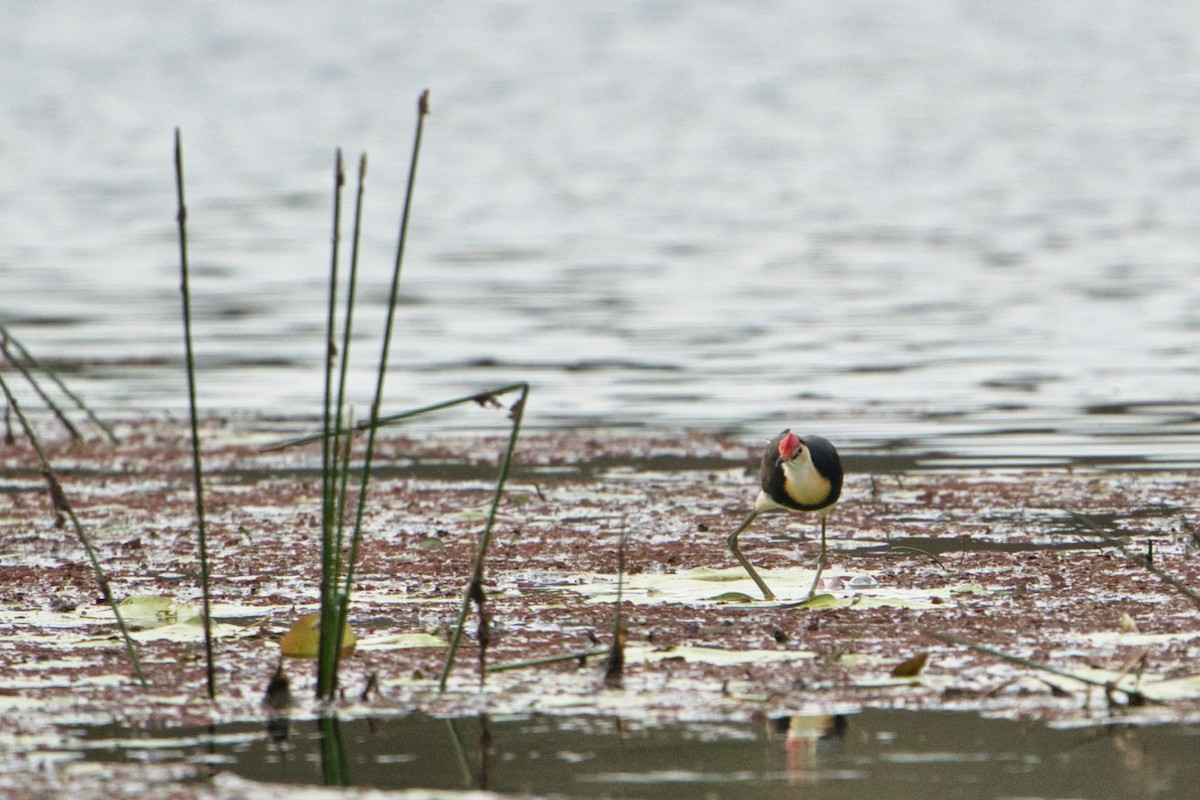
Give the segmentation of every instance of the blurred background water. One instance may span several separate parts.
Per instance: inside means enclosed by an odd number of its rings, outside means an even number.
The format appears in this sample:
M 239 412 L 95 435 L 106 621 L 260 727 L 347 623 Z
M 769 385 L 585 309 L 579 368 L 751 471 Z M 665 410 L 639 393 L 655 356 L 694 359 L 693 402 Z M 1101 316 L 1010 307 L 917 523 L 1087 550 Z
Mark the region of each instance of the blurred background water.
M 183 128 L 201 404 L 210 410 L 306 415 L 319 412 L 334 150 L 370 154 L 354 395 L 367 408 L 420 90 L 431 89 L 386 407 L 394 411 L 512 380 L 531 381 L 530 426 L 692 429 L 766 438 L 786 426 L 823 433 L 850 450 L 920 455 L 929 463 L 1087 463 L 1194 467 L 1200 438 L 1200 5 L 1191 0 L 985 3 L 962 0 L 883 2 L 615 0 L 571 3 L 486 2 L 32 3 L 0 1 L 0 317 L 37 355 L 67 370 L 70 382 L 104 413 L 141 414 L 185 409 L 172 158 L 173 127 Z

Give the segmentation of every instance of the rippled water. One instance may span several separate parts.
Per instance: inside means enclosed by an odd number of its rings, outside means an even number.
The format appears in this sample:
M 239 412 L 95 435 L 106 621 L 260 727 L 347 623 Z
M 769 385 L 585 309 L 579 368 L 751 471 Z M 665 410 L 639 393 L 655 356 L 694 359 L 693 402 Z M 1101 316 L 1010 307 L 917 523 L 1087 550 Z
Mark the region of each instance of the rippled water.
M 317 411 L 334 148 L 370 153 L 356 388 L 366 407 L 420 89 L 430 88 L 433 104 L 419 173 L 388 404 L 394 410 L 511 380 L 531 380 L 530 425 L 692 427 L 766 438 L 787 424 L 827 434 L 848 450 L 916 453 L 968 463 L 1100 461 L 1123 464 L 1196 465 L 1200 254 L 1200 4 L 1184 0 L 1155 3 L 793 2 L 359 3 L 160 4 L 145 0 L 116 7 L 65 2 L 5 3 L 0 55 L 0 318 L 38 354 L 69 369 L 76 388 L 109 413 L 184 408 L 170 137 L 179 124 L 185 141 L 202 403 L 207 407 L 305 414 Z

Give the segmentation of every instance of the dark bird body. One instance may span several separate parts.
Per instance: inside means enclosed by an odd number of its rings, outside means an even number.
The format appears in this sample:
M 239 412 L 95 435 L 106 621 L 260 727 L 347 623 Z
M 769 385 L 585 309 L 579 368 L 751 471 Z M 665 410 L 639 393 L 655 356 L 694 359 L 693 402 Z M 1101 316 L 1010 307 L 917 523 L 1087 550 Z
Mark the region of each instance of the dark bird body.
M 759 514 L 776 512 L 812 512 L 817 514 L 821 524 L 821 542 L 816 575 L 807 597 L 814 593 L 825 564 L 826 542 L 826 519 L 840 497 L 844 474 L 836 448 L 824 438 L 816 435 L 797 436 L 788 429 L 782 432 L 767 445 L 762 456 L 760 475 L 761 489 L 750 514 L 728 538 L 728 544 L 735 557 L 747 571 L 767 600 L 774 600 L 775 596 L 742 553 L 738 545 L 738 537 Z

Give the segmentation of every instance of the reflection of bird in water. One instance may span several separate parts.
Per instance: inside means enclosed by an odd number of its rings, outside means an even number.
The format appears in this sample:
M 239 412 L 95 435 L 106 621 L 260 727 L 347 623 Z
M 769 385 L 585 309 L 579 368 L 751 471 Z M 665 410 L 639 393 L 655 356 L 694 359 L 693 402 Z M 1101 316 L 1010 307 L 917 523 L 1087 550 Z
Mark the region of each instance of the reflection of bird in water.
M 738 537 L 760 514 L 774 512 L 816 512 L 820 521 L 821 539 L 816 574 L 805 600 L 814 594 L 825 565 L 826 547 L 826 518 L 839 499 L 843 481 L 843 471 L 837 449 L 821 436 L 797 436 L 789 429 L 783 431 L 768 444 L 762 456 L 761 469 L 761 489 L 750 514 L 728 537 L 727 542 L 731 552 L 748 573 L 768 601 L 774 600 L 775 596 L 754 568 L 742 554 L 738 545 Z
M 787 739 L 802 738 L 812 741 L 827 739 L 840 739 L 844 737 L 848 727 L 848 717 L 844 714 L 815 714 L 813 715 L 791 715 L 772 718 L 769 722 L 772 733 L 786 735 Z
M 844 739 L 848 726 L 848 717 L 842 714 L 821 714 L 817 715 L 796 715 L 774 718 L 768 721 L 772 732 L 785 737 L 786 770 L 791 784 L 802 782 L 806 771 L 811 771 L 818 767 L 818 743 L 825 741 Z

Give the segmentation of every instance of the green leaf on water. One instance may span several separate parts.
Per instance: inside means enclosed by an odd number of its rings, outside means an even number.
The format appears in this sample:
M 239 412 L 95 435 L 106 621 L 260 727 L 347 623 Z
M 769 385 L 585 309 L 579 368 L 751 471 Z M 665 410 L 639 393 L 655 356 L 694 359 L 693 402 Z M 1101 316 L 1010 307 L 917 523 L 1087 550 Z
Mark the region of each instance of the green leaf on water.
M 829 593 L 819 593 L 803 602 L 791 605 L 800 608 L 805 608 L 813 610 L 821 610 L 828 609 L 840 606 L 845 606 L 849 604 L 846 599 L 840 599 Z
M 198 616 L 198 610 L 196 606 L 186 603 L 181 603 L 171 598 L 155 595 L 133 595 L 118 603 L 123 618 L 139 627 L 149 627 L 167 625 Z
M 705 598 L 706 600 L 722 603 L 749 603 L 754 602 L 754 598 L 745 593 L 736 591 L 729 591 L 713 597 Z
M 440 538 L 435 536 L 430 536 L 422 539 L 414 545 L 418 549 L 430 551 L 439 551 L 444 550 L 446 546 L 444 541 Z

